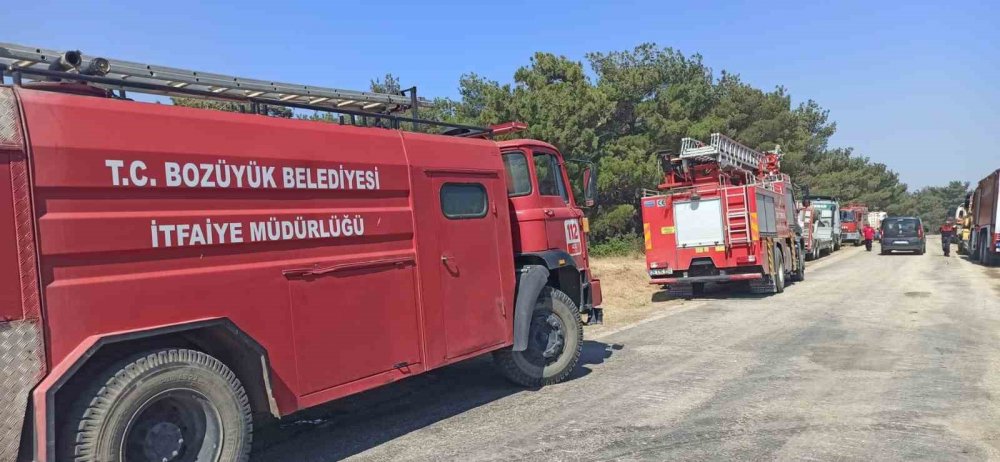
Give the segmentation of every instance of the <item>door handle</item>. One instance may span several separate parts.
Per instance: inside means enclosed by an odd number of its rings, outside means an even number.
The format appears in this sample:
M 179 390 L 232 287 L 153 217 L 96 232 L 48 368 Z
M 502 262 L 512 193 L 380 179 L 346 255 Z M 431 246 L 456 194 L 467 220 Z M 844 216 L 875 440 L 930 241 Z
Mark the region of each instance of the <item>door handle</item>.
M 555 215 L 555 213 L 553 210 L 549 209 L 544 209 L 543 212 L 545 215 L 551 217 Z
M 455 271 L 457 265 L 455 257 L 447 254 L 441 254 L 441 260 L 442 264 L 451 272 Z

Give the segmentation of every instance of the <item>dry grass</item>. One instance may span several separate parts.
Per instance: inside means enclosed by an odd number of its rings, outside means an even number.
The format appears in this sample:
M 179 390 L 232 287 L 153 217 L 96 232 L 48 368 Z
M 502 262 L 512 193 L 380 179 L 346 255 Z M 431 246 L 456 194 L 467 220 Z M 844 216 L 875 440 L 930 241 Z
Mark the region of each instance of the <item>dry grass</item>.
M 605 325 L 598 330 L 611 329 L 639 321 L 650 315 L 654 311 L 677 301 L 653 302 L 654 295 L 661 291 L 660 286 L 649 285 L 649 277 L 646 273 L 645 259 L 642 254 L 632 256 L 597 258 L 591 259 L 591 265 L 594 275 L 601 280 L 603 299 L 602 305 L 605 316 Z

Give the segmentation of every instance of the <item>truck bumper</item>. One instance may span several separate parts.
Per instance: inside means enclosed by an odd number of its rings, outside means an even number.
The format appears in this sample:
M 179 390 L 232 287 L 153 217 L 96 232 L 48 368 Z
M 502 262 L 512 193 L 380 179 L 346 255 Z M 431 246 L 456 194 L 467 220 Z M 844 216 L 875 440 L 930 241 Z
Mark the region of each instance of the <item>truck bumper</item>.
M 842 236 L 842 242 L 849 241 L 856 242 L 862 240 L 860 233 L 854 232 L 856 233 L 849 233 L 845 232 Z
M 650 281 L 650 284 L 655 285 L 688 284 L 710 282 L 723 282 L 753 280 L 762 279 L 764 275 L 757 273 L 749 273 L 745 274 L 739 274 L 711 276 L 686 277 L 678 278 L 655 278 Z
M 882 251 L 917 251 L 924 250 L 926 244 L 922 242 L 901 244 L 892 243 L 892 241 L 881 241 L 880 247 Z

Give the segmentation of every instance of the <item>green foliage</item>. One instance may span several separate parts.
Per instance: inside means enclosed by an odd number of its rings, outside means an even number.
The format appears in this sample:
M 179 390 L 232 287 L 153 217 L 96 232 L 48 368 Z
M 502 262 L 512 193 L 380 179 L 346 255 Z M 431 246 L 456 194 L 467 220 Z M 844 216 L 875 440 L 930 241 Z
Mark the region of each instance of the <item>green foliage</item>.
M 196 108 L 217 110 L 229 112 L 251 112 L 249 105 L 241 103 L 229 101 L 206 100 L 202 99 L 177 97 L 171 97 L 172 105 Z M 286 107 L 269 105 L 266 107 L 267 115 L 286 118 L 291 118 L 293 114 L 292 110 Z
M 941 224 L 949 217 L 954 217 L 955 209 L 963 203 L 969 191 L 969 182 L 951 181 L 947 186 L 939 187 L 924 187 L 905 197 L 904 201 L 891 205 L 887 211 L 892 215 L 908 215 L 919 216 L 927 227 L 932 231 L 936 231 Z
M 656 151 L 678 149 L 682 137 L 708 138 L 712 132 L 721 132 L 761 151 L 781 147 L 783 168 L 798 186 L 808 185 L 813 193 L 837 196 L 844 202 L 861 201 L 876 209 L 938 217 L 953 205 L 960 189 L 949 187 L 946 193 L 930 187 L 911 195 L 891 168 L 854 153 L 852 148 L 831 148 L 828 141 L 837 129 L 828 112 L 812 99 L 793 107 L 791 97 L 782 86 L 766 92 L 742 81 L 738 75 L 723 71 L 717 74 L 705 66 L 700 55 L 686 55 L 676 50 L 647 43 L 630 50 L 586 55 L 595 79 L 589 79 L 581 63 L 547 53 L 535 53 L 528 65 L 515 70 L 512 84 L 502 84 L 471 73 L 459 79 L 460 101 L 439 100 L 437 118 L 453 122 L 486 125 L 515 119 L 529 124 L 528 136 L 553 143 L 568 157 L 592 159 L 599 165 L 598 206 L 588 212 L 592 221 L 591 240 L 618 249 L 624 241 L 636 239 L 641 224 L 636 210 L 642 189 L 653 189 L 663 180 Z
M 527 122 L 529 129 L 513 136 L 539 139 L 557 146 L 567 158 L 589 159 L 598 165 L 598 202 L 589 212 L 594 255 L 641 250 L 638 202 L 642 189 L 654 189 L 663 179 L 657 151 L 677 151 L 683 136 L 706 140 L 712 132 L 721 132 L 759 150 L 773 150 L 778 145 L 783 153 L 782 167 L 798 186 L 809 186 L 811 193 L 838 196 L 842 202 L 859 201 L 892 214 L 920 215 L 930 225 L 940 222 L 961 202 L 969 185 L 955 181 L 944 187 L 929 187 L 910 193 L 893 170 L 845 147 L 830 147 L 828 142 L 837 129 L 827 110 L 811 99 L 793 107 L 791 96 L 783 86 L 766 91 L 743 82 L 739 75 L 707 68 L 699 54 L 686 55 L 677 50 L 644 43 L 630 50 L 586 54 L 586 63 L 592 72 L 589 78 L 583 63 L 549 53 L 534 53 L 527 65 L 514 70 L 511 83 L 500 83 L 470 72 L 458 79 L 459 100 L 439 98 L 428 108 L 421 108 L 421 117 L 451 123 L 483 126 L 510 121 Z M 400 79 L 389 73 L 370 82 L 372 92 L 400 93 Z M 175 104 L 224 110 L 240 110 L 237 103 L 174 99 Z M 325 112 L 296 117 L 338 123 L 339 119 Z M 421 125 L 418 131 L 439 132 L 441 128 Z M 291 112 L 274 114 L 290 118 Z
M 612 237 L 603 241 L 593 243 L 589 248 L 590 256 L 596 257 L 627 256 L 641 254 L 643 251 L 643 241 L 640 236 L 633 234 L 625 234 Z

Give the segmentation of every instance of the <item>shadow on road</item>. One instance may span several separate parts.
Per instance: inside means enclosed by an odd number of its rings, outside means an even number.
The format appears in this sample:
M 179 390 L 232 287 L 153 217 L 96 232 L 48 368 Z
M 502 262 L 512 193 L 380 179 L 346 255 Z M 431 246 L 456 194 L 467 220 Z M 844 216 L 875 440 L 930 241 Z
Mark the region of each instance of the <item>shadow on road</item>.
M 295 415 L 293 419 L 261 428 L 255 431 L 253 460 L 262 462 L 292 460 L 333 461 L 352 456 L 424 427 L 503 398 L 526 390 L 507 381 L 496 371 L 488 354 L 343 399 Z M 589 374 L 593 365 L 601 364 L 623 346 L 584 340 L 579 365 L 566 380 L 576 380 Z
M 769 297 L 772 294 L 765 294 L 751 293 L 748 283 L 737 281 L 723 284 L 711 283 L 706 284 L 702 293 L 698 295 L 690 297 L 681 297 L 670 295 L 667 290 L 661 290 L 653 294 L 651 298 L 651 302 L 661 302 L 680 299 L 683 300 L 710 300 L 733 299 L 761 299 Z

